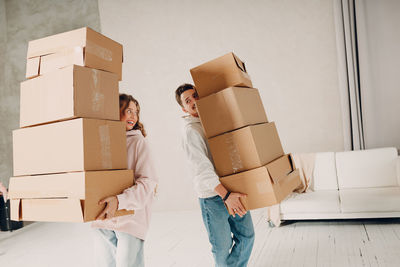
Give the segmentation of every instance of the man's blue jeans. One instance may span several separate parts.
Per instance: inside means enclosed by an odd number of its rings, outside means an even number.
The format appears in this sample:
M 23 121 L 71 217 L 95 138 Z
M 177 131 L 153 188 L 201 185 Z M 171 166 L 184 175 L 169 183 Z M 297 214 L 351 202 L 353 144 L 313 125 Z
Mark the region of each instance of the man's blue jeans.
M 248 212 L 241 218 L 238 214 L 234 217 L 229 214 L 220 196 L 216 196 L 208 198 L 199 198 L 204 223 L 207 230 L 210 242 L 212 246 L 212 251 L 216 265 L 216 267 L 242 267 L 246 266 L 250 257 L 254 242 L 254 231 L 253 224 L 250 212 Z

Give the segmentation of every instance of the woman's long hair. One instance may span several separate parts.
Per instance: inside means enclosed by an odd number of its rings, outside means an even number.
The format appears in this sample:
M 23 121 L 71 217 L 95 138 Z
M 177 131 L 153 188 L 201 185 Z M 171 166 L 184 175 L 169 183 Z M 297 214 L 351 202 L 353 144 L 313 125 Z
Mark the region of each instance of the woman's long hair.
M 137 110 L 137 122 L 133 128 L 133 129 L 138 130 L 140 130 L 143 136 L 146 137 L 146 132 L 144 128 L 144 126 L 140 121 L 140 105 L 138 101 L 130 95 L 124 94 L 120 94 L 119 97 L 119 102 L 120 114 L 122 115 L 128 107 L 130 102 L 132 101 L 136 106 Z

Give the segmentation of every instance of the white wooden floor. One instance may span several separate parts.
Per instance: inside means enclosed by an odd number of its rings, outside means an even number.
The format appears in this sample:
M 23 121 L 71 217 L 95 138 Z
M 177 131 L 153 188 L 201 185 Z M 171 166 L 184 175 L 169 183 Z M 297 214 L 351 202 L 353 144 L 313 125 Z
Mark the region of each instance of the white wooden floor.
M 280 266 L 400 266 L 400 219 L 361 220 L 329 221 L 307 221 L 290 223 L 278 228 L 269 228 L 263 215 L 261 211 L 252 214 L 256 232 L 256 240 L 249 266 Z M 92 266 L 93 252 L 92 234 L 89 224 L 51 223 L 35 223 L 12 233 L 0 232 L 0 266 L 14 267 L 19 266 Z M 210 249 L 199 211 L 187 211 L 183 212 L 171 212 L 155 213 L 145 248 L 146 267 L 167 267 L 171 266 L 194 267 L 203 267 L 214 266 Z

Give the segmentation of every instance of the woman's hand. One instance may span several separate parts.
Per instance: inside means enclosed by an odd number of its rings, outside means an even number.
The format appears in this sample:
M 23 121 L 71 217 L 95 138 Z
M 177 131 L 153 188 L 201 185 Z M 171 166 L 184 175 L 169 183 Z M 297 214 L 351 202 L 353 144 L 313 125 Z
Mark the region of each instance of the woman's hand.
M 114 217 L 116 210 L 117 212 L 119 201 L 118 203 L 118 199 L 116 196 L 112 196 L 104 199 L 100 200 L 98 204 L 101 205 L 105 203 L 106 205 L 106 206 L 102 212 L 96 217 L 96 220 L 102 219 L 100 220 L 108 219 Z
M 247 195 L 245 194 L 232 192 L 229 196 L 225 201 L 226 206 L 228 207 L 229 213 L 233 214 L 234 217 L 236 215 L 234 214 L 238 214 L 241 217 L 243 217 L 247 212 L 240 201 L 240 197 L 246 197 Z

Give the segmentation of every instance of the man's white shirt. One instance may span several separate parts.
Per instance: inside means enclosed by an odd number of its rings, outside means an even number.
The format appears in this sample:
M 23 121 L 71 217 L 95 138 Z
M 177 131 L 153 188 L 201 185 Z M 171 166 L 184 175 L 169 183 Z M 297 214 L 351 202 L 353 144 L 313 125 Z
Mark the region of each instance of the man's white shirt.
M 189 116 L 185 116 L 184 118 L 183 134 L 182 145 L 194 175 L 193 178 L 195 189 L 199 198 L 206 198 L 216 196 L 217 194 L 214 190 L 220 183 L 214 167 L 212 156 L 209 149 L 208 143 L 204 134 L 199 118 Z

